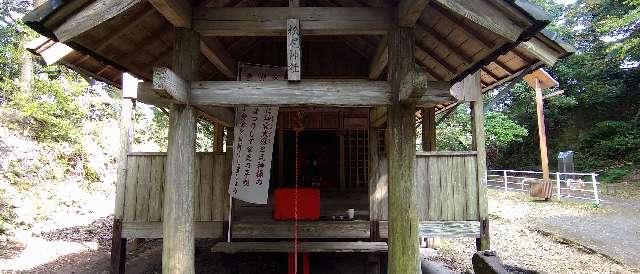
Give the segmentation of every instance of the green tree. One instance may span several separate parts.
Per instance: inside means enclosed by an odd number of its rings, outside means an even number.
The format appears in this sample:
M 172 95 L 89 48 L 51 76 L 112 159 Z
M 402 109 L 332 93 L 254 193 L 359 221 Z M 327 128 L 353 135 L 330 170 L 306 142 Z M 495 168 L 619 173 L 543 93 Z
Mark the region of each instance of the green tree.
M 640 95 L 637 91 L 640 86 L 640 73 L 638 66 L 640 59 L 638 42 L 640 38 L 640 0 L 579 0 L 568 6 L 556 4 L 549 0 L 534 0 L 554 16 L 553 29 L 565 36 L 565 40 L 573 42 L 578 50 L 576 54 L 560 62 L 548 70 L 560 83 L 560 89 L 565 91 L 564 95 L 545 100 L 545 119 L 551 159 L 560 151 L 571 150 L 576 152 L 575 162 L 577 170 L 602 172 L 605 180 L 620 180 L 628 173 L 639 168 L 638 121 L 640 114 Z M 499 106 L 509 118 L 526 127 L 529 132 L 537 132 L 533 91 L 521 82 Z M 501 167 L 529 169 L 539 168 L 537 134 L 528 134 L 521 143 L 513 143 L 506 148 L 498 162 Z

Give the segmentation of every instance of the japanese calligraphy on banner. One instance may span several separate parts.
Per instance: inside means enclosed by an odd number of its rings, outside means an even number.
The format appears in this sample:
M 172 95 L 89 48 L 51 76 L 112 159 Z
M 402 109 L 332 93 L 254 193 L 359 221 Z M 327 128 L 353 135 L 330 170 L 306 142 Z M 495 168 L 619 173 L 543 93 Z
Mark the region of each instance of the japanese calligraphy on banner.
M 239 69 L 238 80 L 241 81 L 286 81 L 287 70 L 283 67 L 277 67 L 261 65 L 257 65 L 244 63 L 239 63 Z
M 232 171 L 229 189 L 229 194 L 233 197 L 246 202 L 258 204 L 267 204 L 272 157 L 274 139 L 277 122 L 278 112 L 278 107 L 251 107 L 248 106 L 236 108 L 234 135 Z

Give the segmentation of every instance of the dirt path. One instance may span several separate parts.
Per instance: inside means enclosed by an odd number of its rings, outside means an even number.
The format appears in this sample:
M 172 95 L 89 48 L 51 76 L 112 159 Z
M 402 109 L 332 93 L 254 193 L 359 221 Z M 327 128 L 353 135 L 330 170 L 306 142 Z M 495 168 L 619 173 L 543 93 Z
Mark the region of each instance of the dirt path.
M 554 223 L 564 220 L 588 220 L 594 216 L 601 216 L 603 225 L 610 214 L 615 214 L 615 210 L 606 206 L 599 208 L 595 208 L 589 203 L 573 201 L 563 201 L 541 202 L 532 200 L 523 193 L 506 192 L 494 190 L 488 190 L 489 201 L 491 236 L 491 247 L 498 252 L 508 270 L 515 273 L 640 273 L 638 269 L 594 252 L 570 241 L 566 241 L 563 237 L 555 237 L 549 233 L 544 232 L 546 228 L 539 224 L 543 222 Z M 451 262 L 460 272 L 471 268 L 470 260 L 475 246 L 473 239 L 454 239 L 450 240 L 441 240 L 438 257 Z M 634 219 L 635 223 L 639 221 L 636 214 Z
M 617 201 L 611 197 L 601 208 L 595 208 L 588 203 L 571 201 L 535 202 L 522 193 L 512 193 L 489 190 L 492 248 L 497 251 L 510 272 L 519 273 L 640 273 L 636 267 L 639 260 L 638 220 L 640 203 L 627 200 Z M 108 216 L 97 220 L 89 225 L 61 229 L 28 237 L 23 241 L 0 247 L 0 272 L 19 273 L 109 273 L 111 220 Z M 230 256 L 210 253 L 211 241 L 198 241 L 196 252 L 196 267 L 198 273 L 286 273 L 286 254 L 250 254 Z M 427 259 L 441 262 L 460 272 L 471 269 L 470 259 L 475 249 L 474 239 L 440 240 L 438 251 L 428 251 Z M 363 273 L 368 258 L 360 254 L 335 254 L 317 255 L 311 257 L 312 273 Z M 161 273 L 161 240 L 151 240 L 136 249 L 129 243 L 127 273 Z M 604 257 L 597 253 L 612 254 Z M 582 236 L 590 241 L 581 241 Z
M 597 252 L 634 267 L 640 268 L 640 201 L 636 201 L 610 197 L 606 197 L 606 202 L 602 204 L 604 210 L 581 216 L 561 215 L 557 215 L 544 218 L 538 218 L 537 222 L 542 230 L 554 235 L 582 245 Z

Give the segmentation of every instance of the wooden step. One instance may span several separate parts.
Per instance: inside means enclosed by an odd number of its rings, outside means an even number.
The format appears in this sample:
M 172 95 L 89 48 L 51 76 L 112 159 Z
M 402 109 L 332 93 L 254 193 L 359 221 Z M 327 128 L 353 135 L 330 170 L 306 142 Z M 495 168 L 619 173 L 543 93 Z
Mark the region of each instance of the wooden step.
M 298 252 L 303 252 L 318 253 L 322 252 L 331 253 L 351 253 L 388 252 L 388 246 L 386 242 L 298 242 Z M 294 248 L 294 243 L 289 241 L 284 241 L 280 242 L 222 242 L 218 243 L 212 247 L 212 251 L 231 254 L 238 253 L 285 253 L 292 252 Z

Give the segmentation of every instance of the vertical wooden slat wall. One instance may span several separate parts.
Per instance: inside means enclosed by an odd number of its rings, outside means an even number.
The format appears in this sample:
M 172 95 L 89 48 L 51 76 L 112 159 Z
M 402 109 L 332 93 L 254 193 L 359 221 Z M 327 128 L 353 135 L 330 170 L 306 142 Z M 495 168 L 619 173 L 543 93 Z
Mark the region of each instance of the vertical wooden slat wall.
M 427 155 L 417 155 L 415 165 L 415 173 L 414 177 L 420 191 L 419 208 L 419 215 L 420 221 L 475 221 L 479 220 L 478 211 L 478 183 L 476 165 L 476 155 L 464 152 L 459 154 L 453 153 L 445 153 L 441 155 L 434 153 Z
M 129 155 L 127 159 L 127 177 L 124 190 L 125 196 L 123 207 L 124 211 L 124 222 L 162 222 L 163 194 L 165 178 L 165 170 L 166 154 L 160 153 L 151 153 L 147 155 L 141 153 Z M 198 153 L 196 159 L 195 180 L 194 221 L 198 222 L 215 221 L 225 221 L 228 202 L 228 196 L 227 191 L 230 173 L 230 157 L 224 153 Z

